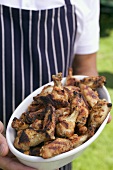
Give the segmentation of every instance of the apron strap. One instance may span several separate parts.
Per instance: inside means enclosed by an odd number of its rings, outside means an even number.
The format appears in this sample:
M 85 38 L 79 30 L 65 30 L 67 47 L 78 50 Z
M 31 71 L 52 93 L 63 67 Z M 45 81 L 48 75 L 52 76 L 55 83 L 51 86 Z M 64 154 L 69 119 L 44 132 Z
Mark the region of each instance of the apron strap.
M 71 4 L 70 0 L 64 0 L 66 5 L 70 5 Z

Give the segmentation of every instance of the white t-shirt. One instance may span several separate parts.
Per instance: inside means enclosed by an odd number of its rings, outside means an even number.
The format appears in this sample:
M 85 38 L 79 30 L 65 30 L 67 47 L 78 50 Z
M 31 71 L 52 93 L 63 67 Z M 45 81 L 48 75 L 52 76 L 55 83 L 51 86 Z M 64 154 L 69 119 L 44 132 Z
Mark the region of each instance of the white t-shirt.
M 75 0 L 70 0 L 73 6 L 74 4 L 76 8 L 77 18 L 77 36 L 74 49 L 74 53 L 79 54 L 89 54 L 98 51 L 99 47 L 99 13 L 100 1 L 98 0 Z M 63 6 L 65 3 L 65 1 L 63 0 L 41 0 L 43 1 L 37 0 L 31 0 L 33 1 L 27 0 L 0 0 L 0 4 L 3 5 L 5 5 L 11 7 L 24 9 L 29 10 L 41 10 L 54 8 Z

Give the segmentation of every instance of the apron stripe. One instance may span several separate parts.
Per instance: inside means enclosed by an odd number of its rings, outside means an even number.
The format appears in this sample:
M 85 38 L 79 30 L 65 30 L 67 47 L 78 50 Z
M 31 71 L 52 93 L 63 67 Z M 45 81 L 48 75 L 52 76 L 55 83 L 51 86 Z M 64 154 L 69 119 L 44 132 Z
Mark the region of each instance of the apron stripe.
M 71 5 L 70 0 L 64 0 L 66 5 L 70 5 L 70 3 Z
M 30 11 L 29 16 L 30 14 L 29 19 L 29 48 L 30 62 L 30 93 L 34 92 L 33 91 L 33 64 L 32 57 L 33 59 L 32 54 L 32 44 L 31 46 L 32 43 L 31 38 L 32 40 L 31 36 L 32 38 L 32 11 Z
M 67 16 L 68 25 L 69 29 L 70 36 L 72 40 L 71 39 L 70 48 L 70 52 L 69 56 L 71 56 L 69 62 L 69 66 L 71 66 L 73 58 L 74 57 L 73 54 L 74 45 L 75 41 L 77 28 L 77 24 L 75 12 L 75 6 L 69 6 L 68 9 L 68 13 L 70 13 L 70 14 L 71 16 L 71 18 L 68 14 Z M 71 10 L 72 12 L 71 13 L 70 12 Z
M 1 106 L 3 107 L 3 121 L 5 128 L 6 126 L 6 106 L 5 108 L 6 104 L 6 100 L 5 87 L 5 53 L 4 55 L 5 51 L 5 44 L 4 29 L 4 24 L 3 15 L 1 15 L 1 29 L 2 35 L 1 33 L 2 37 L 1 36 L 2 43 L 2 56 L 1 54 L 2 58 L 2 68 L 1 66 L 2 70 L 1 73 L 2 71 L 2 94 L 1 92 L 2 96 L 2 100 L 3 102 Z M 3 9 L 1 5 L 1 14 L 3 14 Z M 2 112 L 1 113 L 2 115 Z
M 67 32 L 68 46 L 69 47 L 70 47 L 70 40 L 69 27 L 67 17 L 65 17 L 66 26 Z M 70 54 L 70 50 L 68 47 L 67 56 L 67 61 L 66 72 L 66 76 L 68 73 L 69 62 Z M 67 13 L 67 7 L 65 10 L 65 16 Z
M 72 164 L 70 163 L 66 165 L 58 169 L 61 170 L 72 170 Z
M 22 100 L 24 100 L 25 94 L 25 82 L 24 69 L 24 65 L 23 52 L 23 34 L 22 21 L 22 12 L 23 11 L 19 10 L 20 24 L 21 40 L 21 68 L 22 82 Z
M 47 66 L 48 80 L 49 83 L 51 81 L 51 77 L 50 66 L 48 56 L 48 52 L 47 41 L 49 37 L 48 38 L 47 29 L 47 22 L 48 12 L 47 11 L 49 10 L 46 10 L 45 13 L 45 21 L 44 25 L 45 31 L 45 54 Z
M 30 60 L 29 45 L 29 27 L 30 29 L 29 22 L 29 18 L 30 20 L 29 16 L 29 12 L 27 10 L 23 10 L 21 14 L 22 14 L 22 25 L 24 38 L 24 42 L 23 46 L 24 44 L 23 53 L 24 55 L 23 56 L 24 64 L 23 62 L 24 70 L 25 86 L 25 94 L 24 98 L 29 95 L 30 91 Z
M 8 111 L 11 115 L 12 111 L 12 102 L 13 98 L 12 93 L 12 44 L 11 46 L 12 42 L 11 29 L 11 21 L 9 8 L 4 8 L 3 10 L 4 26 L 4 46 L 5 44 L 4 49 L 4 59 L 5 63 L 4 67 L 5 71 L 4 75 L 5 81 L 5 96 L 4 96 L 6 101 L 5 102 L 5 106 L 7 106 L 5 111 L 6 111 L 5 115 Z M 6 115 L 6 120 L 10 119 L 9 118 L 9 114 L 7 117 Z M 5 17 L 8 16 L 6 21 Z
M 38 54 L 39 60 L 39 80 L 40 80 L 39 83 L 39 87 L 42 86 L 42 76 L 41 77 L 40 75 L 42 75 L 42 62 L 41 56 L 40 43 L 40 27 L 41 15 L 41 11 L 39 11 L 39 15 L 37 25 L 37 31 L 38 29 L 37 33 L 38 31 L 37 38 L 38 38 L 37 43 Z
M 41 57 L 40 58 L 42 61 L 42 66 L 44 66 L 40 69 L 42 69 L 42 82 L 44 82 L 44 85 L 48 79 L 48 74 L 47 62 L 46 58 L 45 45 L 45 37 L 46 39 L 45 34 L 45 11 L 42 11 L 41 14 L 40 26 L 39 30 L 40 28 L 39 41 L 39 45 L 41 53 Z M 47 74 L 45 74 L 46 72 Z
M 60 38 L 58 26 L 58 9 L 59 8 L 55 9 L 54 24 L 54 39 L 55 45 L 56 55 L 55 55 L 58 66 L 58 72 L 62 72 L 62 61 L 61 54 L 63 53 L 61 53 Z
M 58 26 L 60 39 L 61 55 L 62 57 L 62 71 L 61 69 L 62 73 L 63 78 L 64 77 L 65 67 L 65 62 L 64 57 L 65 59 L 64 50 L 63 39 L 61 26 L 60 17 L 60 7 L 58 10 Z
M 12 111 L 16 110 L 15 109 L 15 63 L 14 50 L 14 28 L 13 23 L 12 12 L 11 8 L 9 8 L 10 12 L 9 10 L 10 14 L 11 26 L 11 38 L 12 44 L 11 42 L 12 48 Z
M 1 81 L 0 86 L 0 111 L 1 115 L 0 113 L 1 117 L 1 120 L 3 120 L 3 113 L 2 115 L 3 111 L 3 93 L 2 82 L 3 78 L 2 73 L 2 66 L 3 62 L 2 57 L 2 48 L 0 48 L 0 57 L 1 55 L 0 60 L 0 83 Z M 2 26 L 3 28 L 2 23 L 3 22 L 2 19 L 1 15 L 0 16 L 0 32 L 2 33 Z M 2 40 L 3 35 L 4 34 L 0 34 L 0 44 L 4 44 L 1 42 L 3 42 L 3 38 Z M 2 13 L 2 8 L 0 5 L 0 14 Z
M 31 26 L 32 26 L 31 31 L 31 36 L 32 34 L 31 39 L 31 43 L 32 51 L 31 49 L 32 53 L 32 65 L 33 63 L 32 67 L 32 71 L 33 75 L 32 74 L 33 82 L 37 82 L 35 83 L 33 83 L 33 89 L 35 89 L 40 86 L 40 85 L 39 81 L 36 80 L 39 80 L 40 71 L 39 70 L 39 66 L 38 68 L 39 64 L 39 57 L 38 57 L 40 52 L 38 52 L 38 48 L 37 43 L 38 45 L 37 41 L 38 43 L 38 36 L 39 38 L 38 33 L 38 29 L 39 31 L 38 27 L 39 13 L 38 13 L 34 11 L 32 11 L 32 15 Z M 30 37 L 29 40 L 30 42 Z M 36 57 L 33 57 L 34 56 Z
M 55 15 L 55 9 L 53 9 L 52 14 L 52 28 L 51 32 L 52 36 L 51 34 L 52 38 L 52 47 L 54 60 L 55 72 L 56 75 L 58 72 L 57 58 L 56 53 L 55 43 L 54 36 L 54 29 L 55 25 L 53 17 L 54 19 Z
M 71 50 L 73 54 L 74 45 L 76 37 L 77 28 L 77 24 L 76 11 L 75 6 L 72 6 L 72 13 L 74 14 L 75 12 L 75 15 L 72 15 L 73 29 L 72 42 L 72 50 Z M 73 58 L 72 57 L 72 59 L 73 59 Z
M 19 14 L 19 10 L 15 9 L 12 9 L 11 7 L 12 17 L 13 22 L 14 38 L 14 59 L 15 57 L 14 62 L 14 69 L 15 79 L 14 77 L 15 81 L 14 89 L 15 93 L 15 107 L 19 105 L 19 104 L 22 100 L 22 80 L 21 65 L 21 32 L 20 25 Z
M 72 48 L 74 46 L 75 38 L 75 33 L 76 29 L 75 31 L 76 24 L 75 21 L 75 17 L 76 16 L 72 15 L 73 28 L 72 43 Z M 72 6 L 72 10 L 74 13 L 75 8 L 76 7 Z
M 57 70 L 57 63 L 55 63 L 56 61 L 56 50 L 54 46 L 55 45 L 54 42 L 55 44 L 54 39 L 54 33 L 53 35 L 54 27 L 54 18 L 53 20 L 54 14 L 54 10 L 50 10 L 48 11 L 47 26 L 47 36 L 49 37 L 45 37 L 48 39 L 46 40 L 47 44 L 48 58 L 50 66 L 50 80 L 48 81 L 51 81 L 51 76 L 53 73 L 54 75 Z

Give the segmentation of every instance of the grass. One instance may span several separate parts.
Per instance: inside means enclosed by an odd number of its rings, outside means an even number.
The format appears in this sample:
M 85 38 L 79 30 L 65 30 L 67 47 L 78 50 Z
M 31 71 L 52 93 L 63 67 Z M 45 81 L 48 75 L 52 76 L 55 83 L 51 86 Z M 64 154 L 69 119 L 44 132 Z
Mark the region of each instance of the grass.
M 112 126 L 113 121 L 112 119 L 111 123 L 107 124 L 105 128 L 101 134 L 97 139 L 97 140 L 90 145 L 84 152 L 82 155 L 73 161 L 73 170 L 113 170 L 113 150 L 112 152 L 113 146 L 113 124 Z M 106 76 L 107 82 L 106 86 L 110 94 L 112 103 L 113 103 L 113 16 L 108 14 L 101 14 L 100 21 L 100 30 L 101 34 L 100 41 L 100 49 L 98 53 L 97 62 L 97 66 L 99 74 L 102 75 Z M 113 116 L 113 108 L 111 112 L 112 118 Z

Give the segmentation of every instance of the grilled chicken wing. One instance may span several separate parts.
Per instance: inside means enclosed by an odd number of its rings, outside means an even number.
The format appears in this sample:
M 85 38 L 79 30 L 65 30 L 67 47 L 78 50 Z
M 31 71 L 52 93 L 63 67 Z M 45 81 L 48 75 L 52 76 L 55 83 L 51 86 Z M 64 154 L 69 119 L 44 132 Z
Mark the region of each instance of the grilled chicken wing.
M 69 68 L 68 71 L 68 76 L 66 77 L 66 81 L 65 85 L 68 86 L 79 86 L 80 80 L 74 77 L 73 74 L 72 68 Z
M 58 73 L 60 74 L 54 75 L 52 76 L 54 83 L 53 90 L 51 94 L 51 98 L 53 102 L 53 106 L 55 106 L 55 108 L 67 107 L 68 105 L 68 93 L 67 92 L 62 85 L 61 81 L 62 79 L 62 73 Z
M 42 105 L 40 104 L 44 105 L 42 98 L 43 97 L 45 97 L 49 95 L 49 93 L 50 95 L 53 89 L 53 86 L 52 85 L 48 85 L 46 86 L 42 89 L 41 93 L 36 96 L 33 97 L 34 101 L 36 101 L 38 105 L 39 104 Z
M 79 146 L 87 140 L 88 136 L 88 135 L 79 136 L 76 134 L 75 134 L 68 139 L 62 138 L 58 138 L 52 142 L 49 143 L 44 145 L 44 147 L 43 145 L 40 151 L 40 156 L 41 156 L 46 159 L 60 154 L 68 151 Z
M 32 112 L 27 112 L 26 116 L 26 120 L 25 121 L 30 124 L 32 124 L 36 119 L 43 120 L 45 116 L 45 108 L 41 108 L 43 109 L 39 109 L 38 111 Z
M 85 108 L 87 104 L 85 102 L 82 94 L 80 93 L 82 92 L 75 92 L 74 91 L 73 96 L 70 101 L 71 108 L 71 112 L 72 112 L 74 107 L 78 106 L 79 107 L 84 106 Z
M 69 137 L 73 135 L 74 133 L 75 128 L 76 124 L 76 121 L 79 114 L 79 110 L 81 107 L 81 106 L 85 104 L 81 96 L 81 94 L 77 93 L 75 93 L 71 99 L 70 102 L 70 115 L 62 116 L 58 118 L 59 122 L 56 126 L 56 132 L 58 136 L 63 137 Z M 85 115 L 84 116 L 85 118 Z
M 79 112 L 76 122 L 77 127 L 79 128 L 85 125 L 87 121 L 88 115 L 89 117 L 89 112 L 88 108 L 84 106 L 80 106 L 79 108 Z
M 63 116 L 59 117 L 59 122 L 56 126 L 56 134 L 61 137 L 69 137 L 73 135 L 74 134 L 75 124 L 78 113 L 77 107 L 73 112 L 74 113 L 72 113 L 68 116 Z
M 99 99 L 98 94 L 94 91 L 88 86 L 83 84 L 80 84 L 81 93 L 82 93 L 84 97 L 91 107 L 92 107 L 96 104 Z
M 68 95 L 68 99 L 69 103 L 71 99 L 75 94 L 76 93 L 80 93 L 80 88 L 75 86 L 64 86 L 64 89 L 67 91 Z
M 54 137 L 55 133 L 55 129 L 56 121 L 55 108 L 52 106 L 47 106 L 45 115 L 43 123 L 43 128 L 46 132 L 46 133 L 50 139 L 55 139 L 55 135 Z
M 73 148 L 75 148 L 79 146 L 83 143 L 88 139 L 88 134 L 87 134 L 80 136 L 76 135 L 78 134 L 74 134 L 74 135 L 69 138 L 69 139 L 71 142 Z
M 62 73 L 57 73 L 59 74 L 55 75 L 52 76 L 54 83 L 53 89 L 52 89 L 51 93 L 44 95 L 39 95 L 35 97 L 34 96 L 34 100 L 35 100 L 40 103 L 42 102 L 45 106 L 49 105 L 50 104 L 54 106 L 56 108 L 67 107 L 68 105 L 68 94 L 67 92 L 63 87 L 61 82 L 62 78 Z
M 106 84 L 106 78 L 103 76 L 94 76 L 90 77 L 87 77 L 83 79 L 80 81 L 81 83 L 86 85 L 93 89 L 95 89 L 101 87 Z
M 88 129 L 91 136 L 94 135 L 95 131 L 102 123 L 103 122 L 110 111 L 111 110 L 112 104 L 107 102 L 108 101 L 102 100 L 98 100 L 98 101 L 92 109 L 91 109 L 89 117 L 88 125 Z
M 12 122 L 12 127 L 18 131 L 19 130 L 25 129 L 29 127 L 29 124 L 25 123 L 22 119 L 19 119 L 15 117 Z
M 14 146 L 18 149 L 20 149 L 26 151 L 30 149 L 30 147 L 36 146 L 37 145 L 41 143 L 42 142 L 46 141 L 47 139 L 46 133 L 42 131 L 37 132 L 36 130 L 28 128 L 28 129 L 23 130 L 19 133 L 18 134 L 14 141 Z
M 49 158 L 51 158 L 52 157 L 68 151 L 72 148 L 72 145 L 70 140 L 68 139 L 62 138 L 58 138 L 53 141 L 47 144 L 46 144 L 43 146 L 42 147 L 40 151 L 40 156 L 41 156 L 46 159 Z
M 76 120 L 76 126 L 75 128 L 79 134 L 83 134 L 85 133 L 87 128 L 86 127 L 82 127 L 86 124 L 87 120 L 87 119 L 89 115 L 89 110 L 86 103 L 83 98 L 83 97 L 81 93 L 74 93 L 75 97 L 73 97 L 73 100 L 71 102 L 71 113 L 73 109 L 76 105 L 78 109 L 78 112 Z

